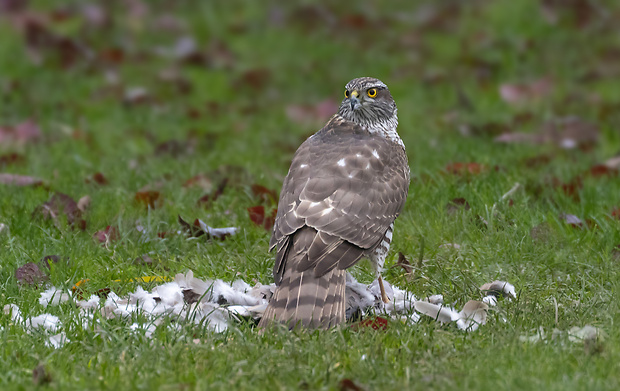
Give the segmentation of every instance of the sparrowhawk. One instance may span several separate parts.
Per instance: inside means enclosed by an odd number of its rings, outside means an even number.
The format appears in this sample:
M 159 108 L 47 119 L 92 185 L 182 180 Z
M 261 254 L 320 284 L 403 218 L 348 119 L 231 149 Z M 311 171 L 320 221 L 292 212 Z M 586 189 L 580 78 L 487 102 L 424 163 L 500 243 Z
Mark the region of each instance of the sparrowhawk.
M 329 328 L 342 322 L 345 317 L 345 270 L 366 256 L 372 262 L 382 287 L 380 274 L 391 243 L 394 222 L 404 206 L 410 182 L 410 171 L 404 145 L 397 132 L 398 119 L 396 105 L 386 85 L 376 78 L 364 77 L 351 80 L 345 87 L 345 97 L 338 111 L 321 130 L 308 138 L 296 151 L 281 191 L 275 223 L 270 243 L 270 250 L 277 249 L 273 274 L 277 288 L 258 327 L 264 327 L 274 322 L 284 323 L 290 328 L 300 325 L 310 328 Z

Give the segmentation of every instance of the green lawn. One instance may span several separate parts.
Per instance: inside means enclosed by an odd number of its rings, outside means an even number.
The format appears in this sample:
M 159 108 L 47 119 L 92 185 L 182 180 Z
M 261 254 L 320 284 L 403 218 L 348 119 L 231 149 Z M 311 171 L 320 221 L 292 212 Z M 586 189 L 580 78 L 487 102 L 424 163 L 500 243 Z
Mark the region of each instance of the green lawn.
M 0 388 L 5 389 L 132 389 L 339 389 L 345 378 L 365 390 L 397 389 L 558 390 L 620 389 L 620 307 L 620 211 L 620 181 L 616 170 L 593 176 L 590 169 L 620 152 L 620 8 L 612 2 L 556 1 L 542 7 L 535 1 L 418 1 L 393 4 L 353 2 L 298 5 L 248 1 L 213 2 L 167 1 L 92 2 L 35 0 L 23 11 L 6 12 L 11 1 L 0 1 L 0 172 L 42 178 L 43 186 L 0 186 L 0 305 L 17 304 L 26 317 L 48 312 L 60 317 L 70 342 L 57 349 L 45 345 L 46 335 L 27 332 L 5 315 L 0 316 Z M 447 303 L 459 309 L 470 299 L 480 299 L 479 285 L 498 279 L 514 283 L 519 298 L 501 302 L 484 326 L 469 334 L 426 318 L 414 326 L 391 320 L 386 331 L 354 331 L 345 326 L 334 330 L 260 335 L 246 323 L 220 334 L 183 322 L 178 330 L 161 325 L 151 338 L 129 330 L 127 321 L 102 319 L 98 327 L 83 325 L 73 304 L 44 308 L 37 303 L 43 287 L 18 284 L 16 268 L 50 255 L 61 257 L 50 269 L 48 284 L 65 289 L 88 277 L 88 293 L 109 287 L 120 295 L 135 291 L 136 284 L 126 281 L 139 276 L 170 276 L 192 269 L 197 277 L 271 283 L 272 255 L 267 252 L 270 233 L 250 220 L 247 208 L 264 204 L 268 214 L 275 204 L 252 193 L 252 184 L 279 190 L 295 148 L 326 121 L 316 104 L 341 99 L 345 83 L 358 76 L 375 76 L 387 83 L 399 107 L 399 131 L 407 148 L 412 174 L 408 203 L 397 222 L 385 279 L 421 297 L 442 293 Z M 497 143 L 494 138 L 507 131 L 537 134 L 554 122 L 561 133 L 566 117 L 576 117 L 578 138 L 593 134 L 584 123 L 596 125 L 599 141 L 564 150 L 555 143 Z M 76 199 L 89 195 L 92 203 L 83 215 L 85 230 L 61 216 L 56 223 L 36 210 L 58 192 Z M 179 215 L 191 222 L 197 217 L 215 227 L 241 227 L 240 233 L 221 242 L 176 235 Z M 591 324 L 606 334 L 594 344 L 570 342 L 565 333 L 552 339 L 553 328 L 563 331 Z M 14 126 L 30 120 L 40 129 L 41 137 L 16 139 Z M 109 226 L 117 228 L 118 238 L 103 245 L 92 236 Z M 222 195 L 205 206 L 196 202 L 203 195 L 212 194 L 223 179 L 228 179 Z M 157 191 L 153 209 L 136 200 L 136 191 Z M 400 251 L 416 266 L 410 279 L 396 263 Z M 353 272 L 363 283 L 372 281 L 372 269 L 365 263 Z M 212 186 L 183 186 L 190 178 L 203 173 Z M 471 207 L 448 212 L 447 203 L 462 196 Z M 542 326 L 548 338 L 534 344 L 519 338 L 532 335 Z M 562 214 L 576 215 L 583 223 L 580 228 L 567 224 Z M 141 266 L 133 260 L 146 253 L 156 262 Z M 523 186 L 502 202 L 498 201 L 517 182 Z M 103 173 L 108 184 L 92 181 L 95 173 Z M 459 250 L 439 246 L 450 243 L 460 244 Z M 46 376 L 32 373 L 41 364 Z

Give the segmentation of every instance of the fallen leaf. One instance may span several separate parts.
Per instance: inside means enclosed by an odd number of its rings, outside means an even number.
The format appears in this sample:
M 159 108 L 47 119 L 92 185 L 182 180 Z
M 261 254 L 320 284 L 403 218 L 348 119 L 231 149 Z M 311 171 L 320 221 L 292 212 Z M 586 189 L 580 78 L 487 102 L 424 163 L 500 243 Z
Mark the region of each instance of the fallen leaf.
M 409 282 L 413 279 L 413 267 L 410 262 L 406 259 L 405 255 L 401 252 L 399 252 L 397 263 L 396 265 L 401 267 L 405 272 L 406 277 Z
M 543 222 L 533 227 L 530 231 L 530 237 L 536 242 L 544 243 L 549 243 L 553 237 L 554 232 L 551 226 L 548 222 Z
M 155 146 L 155 150 L 154 152 L 156 156 L 169 155 L 176 158 L 192 154 L 194 151 L 194 143 L 190 141 L 186 140 L 177 140 L 173 139 L 161 143 Z
M 23 163 L 25 161 L 25 157 L 23 155 L 16 153 L 7 153 L 9 154 L 0 155 L 0 166 L 6 166 L 19 163 Z
M 458 175 L 477 174 L 487 171 L 487 167 L 486 165 L 473 162 L 469 163 L 464 163 L 458 162 L 456 163 L 451 163 L 445 166 L 445 171 L 449 173 Z
M 45 364 L 40 363 L 32 370 L 33 383 L 38 386 L 46 385 L 52 382 L 52 377 Z
M 255 224 L 263 227 L 267 230 L 271 230 L 275 222 L 275 218 L 277 214 L 277 209 L 273 209 L 270 215 L 268 216 L 265 215 L 265 208 L 262 204 L 257 206 L 247 208 L 251 221 Z
M 240 77 L 233 82 L 233 86 L 237 89 L 250 89 L 258 91 L 263 89 L 267 86 L 271 79 L 271 71 L 266 68 L 257 68 L 248 70 L 242 73 Z
M 361 387 L 357 385 L 350 379 L 342 379 L 339 383 L 338 385 L 339 391 L 363 391 L 365 390 Z
M 66 216 L 67 222 L 71 227 L 76 227 L 82 230 L 86 230 L 86 221 L 82 217 L 82 212 L 73 198 L 63 193 L 54 193 L 49 201 L 36 208 L 32 216 L 42 216 L 45 220 L 49 219 L 53 220 L 54 224 L 59 228 L 59 216 L 63 214 Z
M 608 166 L 604 164 L 598 164 L 600 165 L 596 165 L 592 166 L 589 170 L 589 173 L 591 176 L 596 178 L 605 176 L 609 177 L 613 177 L 618 176 L 619 172 L 620 171 L 616 168 L 611 168 Z
M 91 176 L 86 178 L 85 181 L 87 183 L 95 183 L 99 185 L 107 185 L 109 182 L 107 178 L 100 172 L 96 172 Z
M 4 173 L 0 173 L 0 184 L 12 185 L 17 186 L 39 186 L 44 184 L 43 180 L 39 178 L 28 176 L 13 174 Z
M 58 64 L 61 68 L 66 69 L 71 67 L 81 60 L 86 60 L 90 58 L 90 51 L 74 39 L 59 35 L 53 32 L 40 20 L 28 16 L 23 22 L 23 28 L 27 46 L 32 57 L 37 63 L 41 63 L 45 57 L 52 59 L 54 64 Z
M 0 2 L 0 11 L 4 13 L 20 12 L 26 9 L 28 5 L 28 1 L 24 0 L 3 0 L 1 1 Z
M 44 266 L 48 269 L 51 269 L 51 264 L 55 264 L 59 262 L 61 259 L 61 257 L 57 255 L 47 255 L 42 258 L 39 262 L 40 267 Z M 65 257 L 66 260 L 68 260 L 68 257 Z
M 0 144 L 5 145 L 17 144 L 22 145 L 31 142 L 39 141 L 42 135 L 41 130 L 34 120 L 30 119 L 13 126 L 0 126 Z
M 466 199 L 461 197 L 457 198 L 455 198 L 450 201 L 446 204 L 446 210 L 449 215 L 452 215 L 456 213 L 460 210 L 470 210 L 470 206 Z
M 142 204 L 148 208 L 154 209 L 159 207 L 162 205 L 163 199 L 159 191 L 151 190 L 145 191 L 139 191 L 135 193 L 134 199 L 138 204 Z
M 195 219 L 192 225 L 183 220 L 179 214 L 178 220 L 183 229 L 192 237 L 199 237 L 206 234 L 208 238 L 215 238 L 221 240 L 223 240 L 232 235 L 234 235 L 238 232 L 238 228 L 234 227 L 218 228 L 214 228 L 209 226 L 200 219 Z
M 210 207 L 212 203 L 216 201 L 223 193 L 225 189 L 228 182 L 228 178 L 224 178 L 220 183 L 217 188 L 209 194 L 203 195 L 197 202 L 198 205 L 206 208 Z
M 276 191 L 267 188 L 261 185 L 257 184 L 252 184 L 251 189 L 253 196 L 266 203 L 271 205 L 273 204 L 277 204 L 278 200 L 278 195 Z
M 553 144 L 564 149 L 573 149 L 578 147 L 583 149 L 587 149 L 598 142 L 599 136 L 598 126 L 582 119 L 578 117 L 570 116 L 569 117 L 557 118 L 543 124 L 539 131 L 532 133 L 525 133 L 515 132 L 505 133 L 495 138 L 494 141 L 500 143 L 518 143 L 541 144 Z
M 581 177 L 578 176 L 574 178 L 569 182 L 563 182 L 556 178 L 555 177 L 551 179 L 551 185 L 555 188 L 561 189 L 563 193 L 572 198 L 573 200 L 578 202 L 580 200 L 580 196 L 579 192 L 583 187 L 583 183 Z
M 376 330 L 382 330 L 384 331 L 388 329 L 388 319 L 379 316 L 377 317 L 368 318 L 352 325 L 352 329 L 356 330 L 356 331 L 361 329 L 370 328 Z
M 43 282 L 48 281 L 49 277 L 41 271 L 40 267 L 36 263 L 30 262 L 16 269 L 15 276 L 17 280 L 20 285 L 38 285 Z
M 133 264 L 135 265 L 144 266 L 146 265 L 151 266 L 157 263 L 157 262 L 152 259 L 149 255 L 144 254 L 134 259 Z
M 92 236 L 100 243 L 104 243 L 116 241 L 120 239 L 120 233 L 117 227 L 113 226 L 108 226 L 103 230 L 98 231 Z
M 526 166 L 531 168 L 538 167 L 549 164 L 554 156 L 548 155 L 539 155 L 537 156 L 531 157 L 524 160 L 524 163 Z
M 189 236 L 194 237 L 199 237 L 205 234 L 205 233 L 200 226 L 198 219 L 194 220 L 193 224 L 189 224 L 189 223 L 182 219 L 180 215 L 178 215 L 178 221 L 182 228 L 185 229 Z
M 548 77 L 522 83 L 507 83 L 500 85 L 499 90 L 501 98 L 507 103 L 517 105 L 519 105 L 530 102 L 534 100 L 546 97 L 553 91 L 553 82 Z

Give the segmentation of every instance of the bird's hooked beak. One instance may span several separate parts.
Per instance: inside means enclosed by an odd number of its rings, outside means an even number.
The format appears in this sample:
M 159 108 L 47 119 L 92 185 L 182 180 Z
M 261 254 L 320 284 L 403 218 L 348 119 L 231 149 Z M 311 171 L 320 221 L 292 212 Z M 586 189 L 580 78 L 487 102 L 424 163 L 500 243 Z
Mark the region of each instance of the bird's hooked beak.
M 359 92 L 356 90 L 355 90 L 351 92 L 351 95 L 349 99 L 350 101 L 351 108 L 352 110 L 356 110 L 360 109 L 362 105 L 358 98 L 359 96 Z

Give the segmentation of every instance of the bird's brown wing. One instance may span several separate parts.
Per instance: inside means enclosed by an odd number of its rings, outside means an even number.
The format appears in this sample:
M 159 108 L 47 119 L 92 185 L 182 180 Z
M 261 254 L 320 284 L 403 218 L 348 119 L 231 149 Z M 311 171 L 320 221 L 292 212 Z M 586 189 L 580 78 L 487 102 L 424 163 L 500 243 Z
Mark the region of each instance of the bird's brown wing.
M 361 258 L 365 251 L 378 245 L 404 206 L 409 186 L 409 169 L 405 152 L 402 146 L 379 135 L 370 134 L 358 125 L 334 115 L 325 127 L 305 141 L 296 152 L 282 189 L 270 248 L 277 247 L 276 262 L 274 266 L 274 275 L 276 283 L 280 281 L 286 268 L 294 267 L 299 271 L 313 270 L 316 276 L 320 276 L 335 268 L 345 269 L 351 266 Z M 307 256 L 299 258 L 294 265 L 287 262 L 291 235 L 304 226 L 313 227 L 317 232 L 307 250 Z
M 278 287 L 259 325 L 265 327 L 274 321 L 287 324 L 292 328 L 299 324 L 314 328 L 327 328 L 341 323 L 345 316 L 345 269 L 356 263 L 366 252 L 379 244 L 404 205 L 409 185 L 409 168 L 403 147 L 380 136 L 370 134 L 359 126 L 334 116 L 325 127 L 303 143 L 296 152 L 282 189 L 270 249 L 277 248 L 274 277 Z

